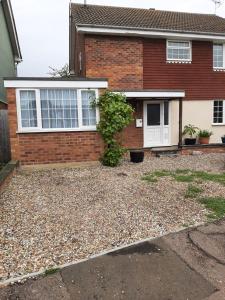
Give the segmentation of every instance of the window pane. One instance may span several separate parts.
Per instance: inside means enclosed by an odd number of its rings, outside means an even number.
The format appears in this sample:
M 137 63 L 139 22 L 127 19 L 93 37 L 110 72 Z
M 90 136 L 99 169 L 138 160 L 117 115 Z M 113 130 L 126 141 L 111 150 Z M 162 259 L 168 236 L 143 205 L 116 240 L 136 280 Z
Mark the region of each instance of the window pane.
M 20 91 L 20 96 L 21 116 L 21 123 L 23 128 L 27 127 L 27 128 L 31 127 L 29 128 L 37 127 L 37 120 L 36 101 L 36 96 L 35 91 L 26 90 L 28 91 L 23 90 L 25 91 Z
M 223 101 L 214 101 L 214 106 L 213 119 L 213 123 L 223 123 Z
M 42 124 L 43 128 L 78 128 L 78 117 L 77 98 L 77 94 L 76 90 L 66 89 L 44 89 L 40 91 L 41 104 Z M 72 123 L 72 118 L 76 120 Z
M 91 107 L 91 103 L 95 97 L 95 92 L 93 91 L 83 91 L 81 92 L 82 102 L 82 120 L 83 126 L 92 126 L 96 125 L 96 109 Z
M 165 101 L 164 104 L 164 125 L 168 125 L 169 123 L 169 102 Z
M 213 64 L 214 68 L 222 68 L 224 67 L 223 64 L 224 59 L 223 54 L 223 45 L 221 44 L 214 44 L 213 47 Z
M 167 53 L 168 59 L 175 60 L 190 60 L 191 58 L 191 49 L 190 42 L 174 41 L 168 41 L 167 48 Z
M 160 104 L 147 104 L 147 125 L 150 126 L 156 126 L 160 125 Z

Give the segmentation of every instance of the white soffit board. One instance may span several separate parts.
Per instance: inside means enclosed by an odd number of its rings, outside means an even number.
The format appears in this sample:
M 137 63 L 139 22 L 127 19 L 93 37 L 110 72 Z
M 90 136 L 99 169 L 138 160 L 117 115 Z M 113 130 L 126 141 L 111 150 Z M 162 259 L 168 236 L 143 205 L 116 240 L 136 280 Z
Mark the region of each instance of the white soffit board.
M 106 81 L 54 81 L 49 80 L 45 81 L 41 80 L 40 81 L 32 80 L 5 80 L 3 85 L 7 88 L 80 88 L 78 89 L 87 88 L 85 89 L 94 88 L 108 88 L 108 82 Z
M 123 92 L 127 98 L 172 98 L 181 98 L 185 97 L 185 92 L 179 91 L 175 92 L 177 91 L 172 92 L 174 91 L 170 91 L 151 91 L 144 91 L 142 92 Z
M 225 42 L 225 36 L 222 35 L 206 34 L 185 33 L 175 32 L 156 31 L 146 30 L 122 29 L 101 27 L 90 27 L 78 26 L 77 29 L 81 32 L 86 32 L 94 34 L 96 33 L 100 34 L 123 35 L 130 36 L 128 35 L 135 36 L 141 36 L 153 38 L 153 37 L 170 38 L 179 39 L 177 38 L 199 40 L 221 41 Z

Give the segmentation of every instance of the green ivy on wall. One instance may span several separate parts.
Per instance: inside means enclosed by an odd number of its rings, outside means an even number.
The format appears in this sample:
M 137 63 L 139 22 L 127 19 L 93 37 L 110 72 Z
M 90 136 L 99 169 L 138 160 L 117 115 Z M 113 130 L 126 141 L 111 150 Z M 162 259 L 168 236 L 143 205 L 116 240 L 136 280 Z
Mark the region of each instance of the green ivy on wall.
M 107 91 L 97 99 L 93 101 L 93 105 L 99 107 L 100 116 L 100 120 L 97 126 L 97 130 L 101 135 L 105 144 L 105 149 L 103 155 L 101 159 L 102 163 L 107 166 L 113 167 L 117 166 L 120 162 L 122 157 L 126 150 L 127 149 L 123 148 L 118 140 L 118 134 L 121 133 L 124 128 L 129 125 L 133 118 L 133 113 L 134 111 L 130 104 L 126 102 L 126 96 L 121 93 L 115 93 Z

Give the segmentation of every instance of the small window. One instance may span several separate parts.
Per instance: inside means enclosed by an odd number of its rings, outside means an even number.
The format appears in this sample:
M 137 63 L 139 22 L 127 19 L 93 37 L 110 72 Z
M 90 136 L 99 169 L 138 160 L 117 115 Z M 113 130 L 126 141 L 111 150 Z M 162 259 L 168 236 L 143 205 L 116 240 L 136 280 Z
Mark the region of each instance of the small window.
M 164 124 L 165 126 L 169 125 L 169 103 L 170 102 L 166 101 L 164 103 Z
M 147 125 L 150 126 L 159 126 L 160 124 L 160 107 L 161 107 L 159 103 L 155 103 L 157 104 L 147 104 Z
M 214 44 L 213 47 L 213 67 L 215 68 L 222 69 L 220 68 L 225 68 L 224 61 L 224 45 L 222 44 Z
M 82 106 L 82 120 L 83 126 L 92 126 L 96 124 L 96 109 L 91 106 L 92 101 L 95 99 L 95 92 L 93 91 L 83 91 L 81 92 Z
M 20 94 L 21 120 L 21 124 L 22 128 L 33 128 L 37 127 L 37 115 L 36 100 L 35 91 L 29 90 L 22 90 L 21 89 Z
M 189 41 L 167 41 L 167 60 L 182 61 L 191 61 L 191 42 Z
M 213 123 L 223 123 L 223 101 L 221 100 L 216 100 L 218 101 L 214 101 L 214 106 L 213 119 Z

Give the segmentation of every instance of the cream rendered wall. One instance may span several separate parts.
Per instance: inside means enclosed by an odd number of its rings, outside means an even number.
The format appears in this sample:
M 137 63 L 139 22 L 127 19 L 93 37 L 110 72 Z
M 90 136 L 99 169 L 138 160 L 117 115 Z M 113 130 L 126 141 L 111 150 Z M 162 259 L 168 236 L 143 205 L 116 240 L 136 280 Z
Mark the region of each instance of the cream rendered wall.
M 178 145 L 179 141 L 179 100 L 174 100 L 170 102 L 170 119 L 171 129 L 170 133 L 171 139 L 171 145 Z
M 223 125 L 213 125 L 213 100 L 208 101 L 210 100 L 205 101 L 201 100 L 202 101 L 183 101 L 183 127 L 188 124 L 192 124 L 200 128 L 201 129 L 205 129 L 209 130 L 213 132 L 213 134 L 210 139 L 210 143 L 221 143 L 221 136 L 225 134 L 225 124 Z

